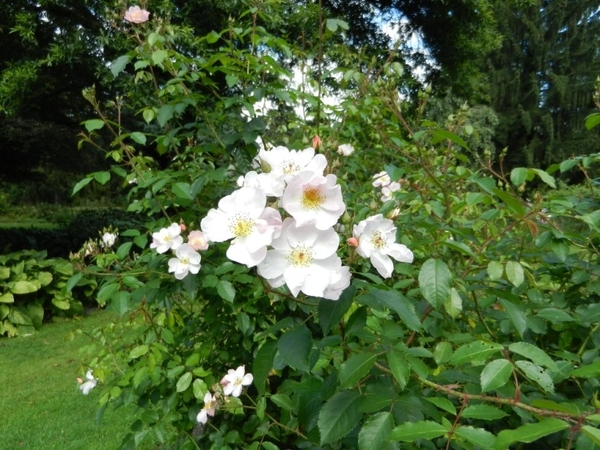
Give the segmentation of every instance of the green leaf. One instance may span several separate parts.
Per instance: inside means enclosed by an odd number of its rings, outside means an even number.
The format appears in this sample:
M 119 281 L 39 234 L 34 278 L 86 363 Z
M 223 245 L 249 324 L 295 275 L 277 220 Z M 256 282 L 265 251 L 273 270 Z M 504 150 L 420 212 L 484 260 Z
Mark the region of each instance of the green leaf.
M 600 445 L 600 430 L 591 426 L 587 425 L 583 425 L 580 429 L 580 431 L 591 439 L 595 444 Z
M 493 434 L 486 430 L 480 428 L 476 428 L 471 426 L 460 426 L 454 431 L 454 435 L 469 442 L 482 449 L 491 449 L 495 443 L 496 438 Z
M 358 441 L 358 450 L 382 450 L 386 449 L 389 443 L 388 439 L 391 433 L 394 422 L 393 416 L 388 412 L 380 412 L 370 417 L 364 424 L 359 432 Z
M 153 52 L 151 57 L 154 65 L 160 65 L 168 56 L 168 52 L 165 50 L 160 49 L 162 50 L 157 50 Z
M 483 392 L 494 390 L 505 385 L 512 373 L 512 366 L 509 360 L 503 359 L 499 359 L 489 362 L 484 368 L 480 376 L 481 388 Z
M 372 295 L 381 306 L 386 307 L 396 312 L 404 324 L 411 329 L 416 331 L 421 328 L 421 322 L 415 311 L 414 303 L 398 292 L 394 291 L 375 290 L 365 295 Z
M 110 172 L 104 171 L 106 172 L 95 172 L 93 175 L 94 178 L 99 184 L 104 185 L 109 181 L 111 177 Z
M 450 363 L 454 365 L 459 365 L 471 362 L 471 363 L 476 364 L 483 362 L 492 355 L 503 350 L 503 346 L 499 344 L 481 341 L 477 340 L 459 347 L 452 356 Z
M 571 371 L 570 376 L 581 378 L 591 378 L 600 376 L 600 359 L 597 360 L 588 365 L 582 366 L 578 368 Z
M 309 330 L 304 324 L 288 331 L 279 338 L 278 343 L 278 348 L 281 355 L 284 360 L 290 367 L 304 371 L 308 371 L 310 369 L 309 364 L 309 355 L 313 345 L 312 336 Z
M 5 294 L 0 295 L 0 303 L 14 303 L 14 297 L 12 293 L 8 292 L 4 293 Z
M 129 359 L 131 360 L 136 359 L 148 353 L 149 349 L 148 345 L 145 344 L 132 348 L 129 354 Z
M 490 261 L 488 264 L 487 271 L 489 278 L 494 281 L 497 280 L 501 279 L 504 272 L 504 267 L 501 262 L 495 261 Z
M 324 404 L 319 414 L 318 425 L 321 437 L 321 445 L 327 444 L 343 437 L 351 431 L 360 421 L 362 414 L 360 411 L 361 398 L 358 392 L 350 390 L 346 390 L 337 393 Z
M 103 128 L 104 124 L 105 124 L 103 120 L 97 119 L 93 119 L 82 122 L 88 132 L 90 132 Z
M 186 390 L 190 385 L 192 381 L 193 376 L 191 372 L 186 372 L 179 378 L 176 384 L 176 391 L 178 392 L 182 392 Z
M 55 297 L 52 300 L 52 304 L 57 308 L 63 310 L 69 310 L 71 305 L 70 304 L 69 300 L 64 299 L 60 299 Z
M 455 134 L 447 130 L 443 129 L 436 129 L 431 132 L 433 138 L 432 141 L 433 144 L 436 144 L 444 140 L 449 140 L 467 150 L 470 150 L 467 144 L 462 138 Z
M 120 315 L 122 316 L 129 311 L 130 307 L 129 300 L 130 302 L 131 293 L 128 291 L 121 291 L 114 293 L 110 299 L 110 307 Z
M 407 422 L 393 429 L 390 439 L 396 441 L 413 442 L 420 439 L 430 440 L 434 438 L 442 436 L 446 434 L 448 430 L 441 424 L 431 421 L 419 421 L 415 422 Z
M 444 341 L 437 343 L 434 349 L 433 355 L 435 362 L 439 365 L 447 363 L 450 359 L 453 353 L 451 343 Z
M 435 308 L 441 307 L 450 296 L 450 287 L 452 279 L 451 273 L 446 265 L 443 261 L 434 259 L 429 259 L 422 266 L 418 276 L 420 290 L 427 301 Z
M 260 396 L 264 395 L 265 389 L 265 383 L 273 365 L 273 361 L 277 352 L 277 341 L 267 341 L 261 346 L 253 360 L 252 373 L 254 378 L 253 383 L 257 390 Z
M 129 135 L 132 139 L 132 140 L 139 144 L 144 145 L 146 144 L 147 140 L 147 138 L 145 134 L 141 132 L 133 132 Z M 145 109 L 144 114 L 146 111 Z
M 456 409 L 454 405 L 447 398 L 437 397 L 425 397 L 425 400 L 433 404 L 440 409 L 449 413 L 456 416 Z
M 500 299 L 499 302 L 504 309 L 509 319 L 513 324 L 519 335 L 522 338 L 525 331 L 527 327 L 527 321 L 524 312 L 516 305 L 509 301 L 504 299 Z
M 520 286 L 524 281 L 524 272 L 522 267 L 520 263 L 515 261 L 507 261 L 505 270 L 507 277 L 508 281 L 512 283 L 516 287 Z
M 191 194 L 191 187 L 189 183 L 179 182 L 177 183 L 176 183 L 172 186 L 172 190 L 173 194 L 179 198 L 185 199 L 188 200 L 193 200 L 193 196 Z
M 75 286 L 77 286 L 83 277 L 83 272 L 77 272 L 77 273 L 70 277 L 66 285 L 66 290 L 69 294 Z
M 81 180 L 77 183 L 76 183 L 75 187 L 74 187 L 71 195 L 73 195 L 77 193 L 80 190 L 91 182 L 93 178 L 89 177 Z
M 130 56 L 128 55 L 124 55 L 111 62 L 110 67 L 111 72 L 115 78 L 121 71 L 123 71 L 126 66 L 129 62 L 130 60 Z
M 340 389 L 345 389 L 353 386 L 365 376 L 369 372 L 375 361 L 377 356 L 374 354 L 364 353 L 360 353 L 352 356 L 340 365 L 338 379 L 339 377 Z
M 565 429 L 569 427 L 568 423 L 558 419 L 550 418 L 536 423 L 530 423 L 513 430 L 504 430 L 499 433 L 494 448 L 499 449 L 503 449 L 516 442 L 531 443 L 541 438 Z
M 157 113 L 157 120 L 160 126 L 164 127 L 168 121 L 172 118 L 175 110 L 174 106 L 169 104 L 165 104 L 160 107 Z
M 444 306 L 446 311 L 453 319 L 457 317 L 462 311 L 462 298 L 458 292 L 455 288 L 451 288 L 451 293 L 450 298 L 445 301 Z
M 563 310 L 558 309 L 554 308 L 546 308 L 539 311 L 536 315 L 540 317 L 553 323 L 570 322 L 575 320 L 569 314 Z
M 343 292 L 337 301 L 333 301 L 324 299 L 320 300 L 317 309 L 318 313 L 319 323 L 325 336 L 328 332 L 334 325 L 338 324 L 344 315 L 349 309 L 352 304 L 354 296 L 356 292 L 356 286 L 350 286 Z
M 521 200 L 513 196 L 507 192 L 502 190 L 498 188 L 493 188 L 493 193 L 503 201 L 512 212 L 516 214 L 517 217 L 522 217 L 525 213 L 525 208 Z
M 278 406 L 287 411 L 291 411 L 294 409 L 292 401 L 287 395 L 283 394 L 275 394 L 270 397 L 272 402 L 274 403 Z
M 26 294 L 35 292 L 39 290 L 41 287 L 29 281 L 18 281 L 9 284 L 10 291 L 14 294 L 20 295 L 21 294 Z
M 490 405 L 482 404 L 477 404 L 475 405 L 470 405 L 463 409 L 461 414 L 461 418 L 468 418 L 482 420 L 487 420 L 492 421 L 501 419 L 507 416 L 507 413 L 496 407 Z
M 150 108 L 145 108 L 147 109 L 144 109 L 142 114 L 145 121 L 148 125 L 156 116 L 156 114 L 154 110 L 155 109 Z
M 513 169 L 510 174 L 510 179 L 513 184 L 513 185 L 518 186 L 517 187 L 521 185 L 526 181 L 528 173 L 528 169 L 526 168 L 519 167 Z
M 534 169 L 536 168 L 532 169 L 531 169 L 544 183 L 552 187 L 552 188 L 556 188 L 556 183 L 554 178 L 545 171 L 540 169 Z
M 220 280 L 217 284 L 217 292 L 221 298 L 228 302 L 233 303 L 235 296 L 235 289 L 232 283 L 226 280 Z
M 512 352 L 516 353 L 529 359 L 536 364 L 546 367 L 554 371 L 559 371 L 555 363 L 549 355 L 539 348 L 533 345 L 526 342 L 517 342 L 509 345 L 508 349 Z
M 554 385 L 550 376 L 542 367 L 529 361 L 521 360 L 515 362 L 515 365 L 524 373 L 526 377 L 535 382 L 545 391 L 549 393 L 554 393 Z
M 97 300 L 101 305 L 107 303 L 115 293 L 119 291 L 120 287 L 117 283 L 109 283 L 102 286 L 98 292 L 97 296 Z
M 589 130 L 599 125 L 600 123 L 600 113 L 593 113 L 586 117 L 585 122 L 585 126 L 587 130 Z
M 395 349 L 392 349 L 387 352 L 386 358 L 387 357 L 389 367 L 400 388 L 400 391 L 404 389 L 408 381 L 410 373 L 410 368 L 406 360 L 405 354 Z

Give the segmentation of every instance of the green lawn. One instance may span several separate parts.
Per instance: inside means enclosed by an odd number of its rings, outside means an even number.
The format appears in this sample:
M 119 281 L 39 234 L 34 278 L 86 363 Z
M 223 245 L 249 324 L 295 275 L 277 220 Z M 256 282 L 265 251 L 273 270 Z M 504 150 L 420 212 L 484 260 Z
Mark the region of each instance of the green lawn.
M 76 382 L 82 362 L 79 349 L 89 343 L 89 338 L 82 334 L 76 334 L 73 340 L 66 339 L 70 332 L 79 329 L 93 329 L 112 318 L 111 311 L 97 313 L 80 320 L 65 320 L 45 325 L 35 335 L 9 339 L 0 337 L 0 448 L 5 449 L 105 450 L 116 449 L 128 430 L 133 410 L 107 408 L 101 425 L 96 422 L 98 391 L 92 390 L 88 396 L 82 395 Z

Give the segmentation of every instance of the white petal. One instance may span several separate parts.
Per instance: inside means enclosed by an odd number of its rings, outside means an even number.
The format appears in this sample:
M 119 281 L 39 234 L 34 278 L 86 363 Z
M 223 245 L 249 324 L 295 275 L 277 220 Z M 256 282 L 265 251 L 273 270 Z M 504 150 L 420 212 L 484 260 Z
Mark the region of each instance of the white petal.
M 387 255 L 383 255 L 379 252 L 373 252 L 370 258 L 371 262 L 376 269 L 383 278 L 389 278 L 393 271 L 393 264 L 391 259 Z
M 413 252 L 404 245 L 397 243 L 393 243 L 387 251 L 387 254 L 395 259 L 400 262 L 408 263 L 412 263 L 414 258 Z

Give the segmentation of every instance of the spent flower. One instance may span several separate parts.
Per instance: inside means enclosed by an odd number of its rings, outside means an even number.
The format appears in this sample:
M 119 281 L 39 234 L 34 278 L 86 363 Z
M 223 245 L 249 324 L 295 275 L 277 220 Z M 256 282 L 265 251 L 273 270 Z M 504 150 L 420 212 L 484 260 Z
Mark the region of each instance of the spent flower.
M 97 379 L 93 376 L 93 372 L 92 370 L 88 370 L 85 376 L 86 380 L 84 383 L 82 379 L 77 379 L 80 384 L 79 388 L 83 394 L 84 395 L 88 395 L 91 390 L 97 385 Z

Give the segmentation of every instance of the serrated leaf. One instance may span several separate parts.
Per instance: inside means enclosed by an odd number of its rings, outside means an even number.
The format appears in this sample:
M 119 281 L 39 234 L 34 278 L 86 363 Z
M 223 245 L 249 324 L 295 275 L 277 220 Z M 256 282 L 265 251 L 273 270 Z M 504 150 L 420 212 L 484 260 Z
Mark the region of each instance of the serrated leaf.
M 503 359 L 499 359 L 489 362 L 484 368 L 480 376 L 481 388 L 483 392 L 494 390 L 505 385 L 512 373 L 512 366 L 509 360 Z
M 179 183 L 175 183 L 172 187 L 172 190 L 173 194 L 179 198 L 185 199 L 188 200 L 193 200 L 193 198 L 191 194 L 191 187 L 189 183 L 181 182 L 177 182 Z
M 433 259 L 429 259 L 422 266 L 418 277 L 420 289 L 425 299 L 435 308 L 440 308 L 450 296 L 450 290 L 452 279 L 452 275 L 444 261 Z
M 501 279 L 504 272 L 504 267 L 501 262 L 495 261 L 491 261 L 488 263 L 487 272 L 490 279 L 491 280 L 497 280 Z
M 531 443 L 543 437 L 565 429 L 569 427 L 568 423 L 558 419 L 550 418 L 539 422 L 526 424 L 513 430 L 504 430 L 499 433 L 494 448 L 503 449 L 516 442 Z
M 160 126 L 164 127 L 167 122 L 172 118 L 175 110 L 173 105 L 167 104 L 165 104 L 160 107 L 157 113 L 157 120 Z
M 519 262 L 515 261 L 508 261 L 506 264 L 505 271 L 508 281 L 516 287 L 520 286 L 524 281 L 524 272 L 523 268 Z
M 115 78 L 123 69 L 124 69 L 129 62 L 130 60 L 130 56 L 128 55 L 124 55 L 111 62 L 110 67 L 111 72 Z
M 600 430 L 591 426 L 587 425 L 583 425 L 580 429 L 580 431 L 591 439 L 595 444 L 600 445 Z
M 130 136 L 134 142 L 139 143 L 137 144 L 145 145 L 147 140 L 147 138 L 145 134 L 141 132 L 132 132 Z M 145 109 L 144 114 L 146 111 Z
M 319 414 L 318 425 L 321 437 L 321 445 L 335 441 L 343 437 L 351 431 L 359 422 L 362 415 L 360 408 L 361 398 L 358 392 L 349 390 L 345 390 L 337 393 L 324 404 Z
M 546 354 L 543 350 L 533 345 L 526 342 L 517 342 L 509 345 L 508 349 L 512 352 L 516 353 L 529 359 L 536 364 L 546 367 L 556 372 L 558 369 L 555 363 L 550 356 Z
M 437 397 L 425 397 L 425 400 L 433 404 L 440 409 L 445 411 L 453 415 L 456 415 L 456 409 L 454 405 L 447 398 Z
M 143 344 L 132 349 L 129 354 L 129 358 L 130 360 L 138 358 L 148 353 L 149 349 L 148 345 L 144 344 Z
M 462 311 L 462 298 L 458 292 L 455 288 L 451 288 L 450 298 L 445 301 L 444 306 L 446 311 L 453 319 L 457 317 Z
M 513 303 L 509 301 L 504 299 L 500 299 L 499 302 L 504 309 L 509 319 L 515 327 L 521 339 L 527 327 L 527 321 L 524 313 L 518 306 Z
M 521 200 L 516 198 L 507 192 L 496 187 L 492 189 L 494 194 L 498 197 L 507 205 L 508 209 L 517 215 L 517 217 L 523 217 L 525 213 L 525 208 Z
M 392 349 L 387 352 L 386 358 L 387 357 L 389 367 L 401 390 L 403 390 L 407 384 L 410 373 L 410 367 L 407 362 L 405 354 L 395 349 Z
M 503 346 L 499 344 L 486 342 L 477 340 L 464 345 L 457 349 L 452 356 L 450 363 L 454 365 L 459 365 L 471 362 L 475 364 L 483 362 L 492 355 L 503 350 Z
M 365 376 L 369 372 L 375 361 L 377 356 L 375 354 L 361 353 L 352 356 L 340 365 L 338 377 L 340 385 L 340 389 L 345 389 L 353 386 Z
M 408 299 L 398 292 L 392 291 L 376 290 L 364 295 L 372 295 L 381 306 L 386 307 L 396 312 L 404 324 L 409 328 L 416 331 L 421 328 L 421 322 L 415 311 L 414 304 Z
M 105 124 L 103 120 L 99 119 L 92 119 L 90 120 L 84 121 L 83 124 L 87 131 L 90 132 L 103 128 Z
M 192 381 L 193 376 L 191 372 L 186 372 L 179 378 L 176 384 L 176 391 L 178 392 L 182 392 L 186 390 L 190 385 Z
M 448 430 L 441 424 L 431 421 L 419 421 L 415 422 L 408 422 L 394 428 L 390 436 L 390 440 L 409 442 L 413 442 L 420 439 L 430 440 L 442 436 L 446 434 Z
M 91 182 L 93 178 L 89 177 L 81 180 L 77 183 L 76 184 L 74 187 L 71 195 L 73 195 L 77 193 L 80 190 Z
M 270 397 L 271 401 L 281 408 L 287 411 L 292 411 L 293 409 L 293 405 L 292 401 L 287 395 L 283 394 L 275 394 Z
M 354 296 L 356 292 L 356 286 L 349 286 L 341 295 L 337 301 L 332 301 L 324 299 L 320 300 L 317 308 L 319 320 L 319 324 L 323 331 L 324 335 L 327 335 L 328 331 L 341 320 L 344 315 L 349 309 L 352 304 Z
M 454 431 L 454 435 L 467 441 L 482 449 L 491 449 L 495 443 L 496 438 L 493 434 L 486 430 L 480 428 L 476 428 L 471 426 L 460 426 Z
M 165 50 L 160 49 L 162 50 L 157 50 L 153 52 L 151 57 L 154 65 L 159 65 L 167 58 L 168 54 L 169 53 Z
M 232 283 L 226 280 L 220 280 L 217 284 L 217 292 L 222 299 L 228 302 L 233 303 L 235 298 L 235 293 L 236 295 L 235 289 Z
M 388 412 L 381 412 L 372 416 L 366 421 L 362 427 L 358 437 L 358 446 L 359 450 L 382 450 L 386 448 L 389 443 L 388 439 L 391 433 L 394 422 L 393 416 Z
M 272 368 L 274 359 L 277 352 L 277 341 L 267 341 L 261 346 L 253 360 L 252 370 L 253 378 L 254 376 L 253 384 L 261 397 L 265 393 L 265 383 Z
M 573 317 L 571 317 L 568 313 L 563 310 L 558 309 L 554 308 L 546 308 L 539 311 L 536 315 L 540 317 L 553 323 L 557 323 L 574 321 Z
M 544 183 L 552 187 L 552 188 L 556 188 L 556 183 L 554 178 L 545 171 L 540 169 L 534 169 L 536 168 L 532 169 L 531 169 Z
M 461 414 L 461 418 L 468 418 L 482 420 L 487 420 L 492 421 L 501 419 L 507 416 L 507 413 L 496 407 L 490 405 L 482 404 L 478 404 L 476 405 L 470 405 L 463 409 Z
M 550 376 L 542 367 L 529 361 L 521 360 L 515 362 L 515 365 L 524 373 L 526 377 L 538 384 L 543 390 L 549 393 L 554 393 L 554 385 Z
M 312 346 L 312 336 L 309 330 L 304 324 L 288 331 L 279 338 L 278 343 L 278 348 L 281 355 L 284 360 L 290 367 L 304 371 L 308 371 L 310 369 L 309 364 L 309 357 Z
M 582 378 L 590 378 L 600 376 L 600 358 L 590 364 L 580 367 L 571 371 L 570 376 Z
M 514 185 L 518 187 L 519 186 L 526 181 L 528 173 L 528 168 L 519 167 L 513 169 L 510 174 L 510 179 L 513 184 Z

